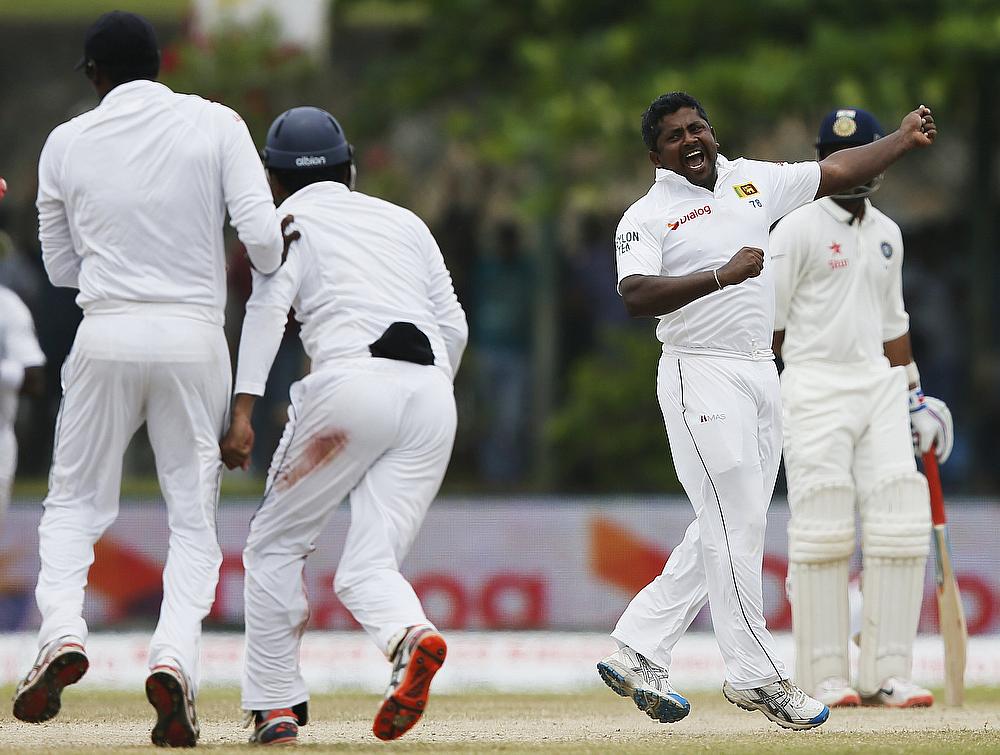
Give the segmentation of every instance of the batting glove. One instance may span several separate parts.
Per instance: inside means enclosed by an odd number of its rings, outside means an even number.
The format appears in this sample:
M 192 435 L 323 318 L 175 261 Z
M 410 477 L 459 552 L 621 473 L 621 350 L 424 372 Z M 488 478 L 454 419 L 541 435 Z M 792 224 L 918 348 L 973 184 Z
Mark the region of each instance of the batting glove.
M 952 415 L 944 402 L 936 398 L 925 396 L 919 387 L 909 391 L 909 410 L 914 452 L 918 456 L 928 452 L 933 445 L 939 463 L 944 464 L 950 455 L 954 441 L 954 433 Z

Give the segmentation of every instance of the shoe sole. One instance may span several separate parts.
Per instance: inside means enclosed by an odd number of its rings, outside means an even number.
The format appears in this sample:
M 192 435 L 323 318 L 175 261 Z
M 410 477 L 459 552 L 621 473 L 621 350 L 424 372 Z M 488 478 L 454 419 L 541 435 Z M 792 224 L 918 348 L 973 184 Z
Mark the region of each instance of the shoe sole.
M 156 671 L 147 678 L 145 686 L 147 699 L 157 712 L 157 721 L 151 732 L 151 740 L 155 746 L 184 747 L 195 747 L 199 734 L 187 716 L 185 693 L 181 682 L 171 674 Z
M 744 710 L 751 712 L 759 712 L 778 725 L 783 728 L 791 730 L 802 731 L 818 727 L 827 721 L 829 717 L 829 706 L 826 707 L 825 714 L 821 720 L 801 723 L 795 723 L 779 717 L 774 714 L 765 706 L 760 706 L 730 698 L 724 688 L 723 693 L 725 698 L 731 703 Z
M 857 707 L 861 705 L 861 699 L 859 695 L 848 694 L 838 700 L 825 703 L 828 708 L 842 708 Z
M 865 707 L 878 707 L 894 709 L 903 709 L 923 707 L 932 707 L 934 702 L 933 697 L 923 696 L 918 696 L 908 700 L 901 704 L 891 704 L 880 702 L 870 702 L 862 700 L 861 704 Z
M 372 731 L 379 740 L 394 740 L 406 733 L 418 722 L 425 710 L 431 682 L 434 676 L 440 669 L 447 655 L 447 646 L 443 637 L 437 632 L 428 632 L 419 640 L 407 665 L 400 683 L 389 697 L 383 701 L 376 715 Z
M 89 660 L 84 653 L 77 651 L 67 651 L 53 659 L 33 683 L 16 696 L 13 705 L 13 715 L 19 720 L 30 723 L 40 723 L 50 720 L 58 714 L 61 708 L 61 693 L 64 688 L 79 681 L 89 668 Z
M 683 706 L 670 697 L 662 696 L 647 690 L 637 689 L 629 683 L 626 677 L 609 664 L 602 662 L 597 664 L 598 673 L 608 687 L 618 695 L 631 698 L 637 707 L 651 718 L 664 723 L 675 723 L 687 716 L 690 711 L 690 704 Z

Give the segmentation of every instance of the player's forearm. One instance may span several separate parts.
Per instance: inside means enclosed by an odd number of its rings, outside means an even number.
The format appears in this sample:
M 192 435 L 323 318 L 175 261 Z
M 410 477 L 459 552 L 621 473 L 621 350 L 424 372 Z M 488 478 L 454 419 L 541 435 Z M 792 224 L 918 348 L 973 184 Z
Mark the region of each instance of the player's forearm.
M 243 419 L 250 420 L 252 416 L 253 410 L 258 396 L 246 393 L 237 393 L 233 401 L 232 414 L 233 419 Z
M 619 289 L 628 312 L 633 317 L 644 317 L 659 316 L 671 313 L 696 300 L 721 289 L 714 271 L 705 271 L 684 276 L 658 276 L 632 275 L 622 280 Z
M 818 198 L 842 192 L 865 183 L 884 172 L 891 165 L 913 147 L 910 142 L 901 132 L 897 131 L 881 139 L 866 145 L 836 151 L 820 162 L 821 178 L 816 197 Z
M 772 343 L 772 350 L 774 353 L 776 358 L 781 358 L 781 352 L 785 335 L 785 330 L 777 330 L 773 332 Z
M 905 366 L 913 362 L 913 357 L 909 333 L 907 332 L 897 338 L 884 342 L 883 346 L 884 354 L 889 361 L 891 366 Z

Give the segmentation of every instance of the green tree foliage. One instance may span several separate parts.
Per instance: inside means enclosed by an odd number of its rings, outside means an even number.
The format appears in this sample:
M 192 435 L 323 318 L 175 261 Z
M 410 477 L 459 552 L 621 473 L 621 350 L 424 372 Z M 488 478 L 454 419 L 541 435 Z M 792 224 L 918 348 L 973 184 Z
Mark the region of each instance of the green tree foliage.
M 366 71 L 365 128 L 376 129 L 402 112 L 433 110 L 441 115 L 450 138 L 465 141 L 489 164 L 531 166 L 537 178 L 525 189 L 536 198 L 526 206 L 540 215 L 551 213 L 573 192 L 598 192 L 614 179 L 633 175 L 646 156 L 638 134 L 639 115 L 656 94 L 681 88 L 702 99 L 726 148 L 738 155 L 752 137 L 768 132 L 782 116 L 802 116 L 813 122 L 835 102 L 861 104 L 884 116 L 888 125 L 923 100 L 935 107 L 946 120 L 957 119 L 971 103 L 967 83 L 974 70 L 1000 61 L 1000 5 L 990 0 L 869 0 L 863 4 L 829 0 L 722 0 L 709 5 L 665 0 L 644 0 L 628 3 L 606 0 L 425 0 L 411 0 L 402 53 L 381 57 Z M 340 0 L 338 10 L 347 16 L 370 4 L 370 0 Z
M 681 490 L 668 451 L 665 431 L 657 401 L 655 387 L 658 360 L 661 350 L 650 334 L 628 330 L 609 330 L 604 334 L 602 348 L 577 362 L 571 372 L 567 397 L 548 425 L 548 439 L 552 443 L 555 484 L 558 490 L 597 492 L 660 492 Z
M 310 102 L 320 88 L 321 69 L 317 62 L 297 48 L 282 44 L 273 19 L 265 17 L 253 27 L 245 28 L 234 25 L 206 40 L 187 40 L 177 46 L 163 50 L 162 81 L 177 92 L 192 92 L 227 105 L 240 114 L 246 122 L 258 145 L 262 144 L 268 127 L 275 116 L 290 107 Z

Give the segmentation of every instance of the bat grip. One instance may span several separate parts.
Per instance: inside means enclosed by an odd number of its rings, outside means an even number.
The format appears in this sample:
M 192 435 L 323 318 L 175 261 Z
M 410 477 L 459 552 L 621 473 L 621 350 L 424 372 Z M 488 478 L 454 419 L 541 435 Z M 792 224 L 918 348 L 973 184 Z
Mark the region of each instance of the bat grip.
M 930 450 L 922 455 L 924 474 L 927 480 L 930 494 L 932 524 L 937 525 L 946 525 L 946 518 L 943 495 L 936 456 L 933 445 Z

